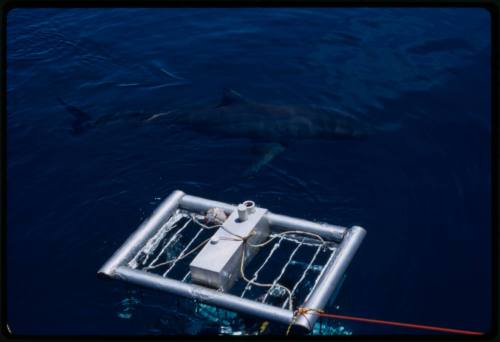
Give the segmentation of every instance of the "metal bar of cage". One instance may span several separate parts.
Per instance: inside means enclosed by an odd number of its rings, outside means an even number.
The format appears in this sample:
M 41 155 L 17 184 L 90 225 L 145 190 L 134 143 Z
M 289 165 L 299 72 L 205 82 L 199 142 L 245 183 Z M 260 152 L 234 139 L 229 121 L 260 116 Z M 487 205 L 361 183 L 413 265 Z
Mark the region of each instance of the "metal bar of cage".
M 179 207 L 179 202 L 185 194 L 184 192 L 177 190 L 165 199 L 149 218 L 142 223 L 137 229 L 99 270 L 98 274 L 103 275 L 112 276 L 116 269 L 130 260 L 130 258 L 138 252 L 144 244 L 144 243 L 150 239 L 165 222 L 169 219 L 171 214 Z
M 177 209 L 181 209 L 198 212 L 202 212 L 214 207 L 222 208 L 227 214 L 235 210 L 236 206 L 225 203 L 188 195 L 181 191 L 176 190 L 164 200 L 156 210 L 137 229 L 98 271 L 98 275 L 110 278 L 120 279 L 135 284 L 176 294 L 182 296 L 199 300 L 234 311 L 241 312 L 286 324 L 292 323 L 296 327 L 311 330 L 318 317 L 317 313 L 311 311 L 295 319 L 293 311 L 255 301 L 186 282 L 189 271 L 182 281 L 166 278 L 159 275 L 131 268 L 127 265 L 153 236 L 163 227 Z M 367 232 L 363 228 L 356 226 L 348 228 L 327 224 L 318 223 L 267 212 L 264 216 L 273 230 L 299 230 L 319 235 L 327 240 L 339 243 L 328 262 L 324 266 L 311 292 L 301 306 L 314 309 L 322 309 L 337 286 Z
M 333 240 L 338 242 L 342 241 L 347 228 L 335 225 L 323 223 L 318 223 L 268 212 L 265 216 L 269 223 L 271 225 L 278 230 L 294 230 L 298 229 L 319 235 L 329 240 Z M 205 211 L 213 207 L 217 207 L 223 209 L 228 214 L 235 210 L 236 206 L 221 202 L 206 199 L 189 195 L 184 195 L 180 201 L 180 206 L 183 208 L 199 212 Z
M 322 310 L 326 304 L 329 298 L 333 293 L 341 280 L 344 273 L 350 263 L 366 234 L 366 232 L 362 227 L 354 226 L 348 230 L 346 235 L 335 253 L 335 257 L 328 262 L 325 266 L 324 271 L 316 285 L 311 292 L 302 307 L 317 310 Z M 314 324 L 318 317 L 317 311 L 309 311 L 297 319 L 296 323 L 301 326 L 305 327 L 309 330 L 313 329 Z
M 136 268 L 138 265 L 138 259 L 143 251 L 146 255 L 146 256 L 142 263 L 144 263 L 149 259 L 150 253 L 154 251 L 161 242 L 163 238 L 167 235 L 169 231 L 175 227 L 176 223 L 180 221 L 184 216 L 177 213 L 179 212 L 178 208 L 167 221 L 158 229 L 157 233 L 153 235 L 153 237 L 149 240 L 144 247 L 139 250 L 136 255 L 129 263 L 129 267 Z
M 237 311 L 286 324 L 289 324 L 293 318 L 293 312 L 273 306 L 254 301 L 193 284 L 189 284 L 168 278 L 164 278 L 158 275 L 139 270 L 135 270 L 128 267 L 120 266 L 115 271 L 117 278 L 121 279 L 134 284 L 168 292 L 178 295 L 199 300 L 204 302 L 232 310 Z

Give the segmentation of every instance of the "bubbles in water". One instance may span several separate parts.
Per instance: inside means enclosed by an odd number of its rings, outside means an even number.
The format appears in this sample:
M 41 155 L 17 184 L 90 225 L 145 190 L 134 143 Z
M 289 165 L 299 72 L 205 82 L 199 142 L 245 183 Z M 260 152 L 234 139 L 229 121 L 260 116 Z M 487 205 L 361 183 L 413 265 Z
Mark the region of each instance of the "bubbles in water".
M 121 300 L 119 304 L 121 308 L 121 309 L 117 314 L 118 317 L 124 319 L 131 319 L 136 308 L 140 301 L 139 299 L 133 296 Z

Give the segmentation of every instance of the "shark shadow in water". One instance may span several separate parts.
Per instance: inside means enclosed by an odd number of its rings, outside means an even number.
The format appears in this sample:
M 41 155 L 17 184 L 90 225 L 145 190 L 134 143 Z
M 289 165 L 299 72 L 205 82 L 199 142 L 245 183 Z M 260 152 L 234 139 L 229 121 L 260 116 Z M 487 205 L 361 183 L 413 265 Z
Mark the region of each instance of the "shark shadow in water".
M 261 156 L 258 160 L 246 173 L 250 174 L 255 173 L 281 153 L 292 142 L 303 140 L 328 140 L 351 139 L 360 140 L 379 129 L 367 122 L 342 111 L 311 106 L 303 107 L 288 105 L 278 105 L 255 102 L 244 98 L 234 90 L 226 90 L 218 106 L 207 106 L 172 110 L 167 112 L 153 114 L 149 113 L 131 113 L 124 115 L 107 115 L 94 120 L 90 115 L 59 98 L 59 102 L 73 115 L 72 128 L 72 134 L 77 135 L 114 121 L 133 121 L 147 123 L 155 123 L 166 122 L 177 127 L 220 138 L 246 138 L 254 142 L 261 151 Z

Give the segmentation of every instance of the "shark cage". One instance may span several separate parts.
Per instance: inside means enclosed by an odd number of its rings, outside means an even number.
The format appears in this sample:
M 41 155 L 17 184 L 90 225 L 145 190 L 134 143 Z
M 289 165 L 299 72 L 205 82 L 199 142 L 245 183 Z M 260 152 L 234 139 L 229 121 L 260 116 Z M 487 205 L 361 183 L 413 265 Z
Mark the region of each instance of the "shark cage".
M 273 213 L 248 201 L 234 205 L 189 195 L 177 190 L 167 197 L 98 271 L 98 275 L 107 278 L 117 279 L 133 284 L 193 299 L 211 307 L 262 319 L 288 326 L 288 330 L 297 333 L 310 333 L 318 318 L 318 311 L 324 308 L 334 297 L 343 280 L 345 272 L 367 232 L 357 225 L 350 228 L 310 221 Z

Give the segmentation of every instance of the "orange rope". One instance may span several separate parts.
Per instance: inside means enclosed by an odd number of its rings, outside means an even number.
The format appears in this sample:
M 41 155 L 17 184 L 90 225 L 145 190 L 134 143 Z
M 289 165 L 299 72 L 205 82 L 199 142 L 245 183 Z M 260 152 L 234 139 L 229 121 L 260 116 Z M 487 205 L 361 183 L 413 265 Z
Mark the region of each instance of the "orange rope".
M 404 327 L 418 329 L 436 331 L 459 334 L 472 335 L 483 335 L 484 333 L 480 332 L 470 331 L 466 330 L 454 329 L 432 326 L 399 322 L 380 320 L 365 318 L 350 316 L 324 313 L 324 311 L 319 309 L 315 309 L 299 307 L 295 312 L 293 319 L 287 329 L 286 334 L 287 336 L 290 331 L 292 326 L 300 315 L 305 315 L 310 311 L 314 311 L 321 317 L 333 318 L 343 320 L 347 320 L 378 324 L 384 325 Z
M 344 320 L 349 320 L 362 322 L 394 326 L 404 327 L 417 329 L 437 331 L 450 333 L 472 335 L 483 335 L 483 333 L 479 332 L 463 330 L 446 328 L 425 325 L 405 323 L 390 321 L 380 320 L 365 318 L 356 317 L 343 315 L 331 314 L 321 312 L 317 312 L 319 316 Z

